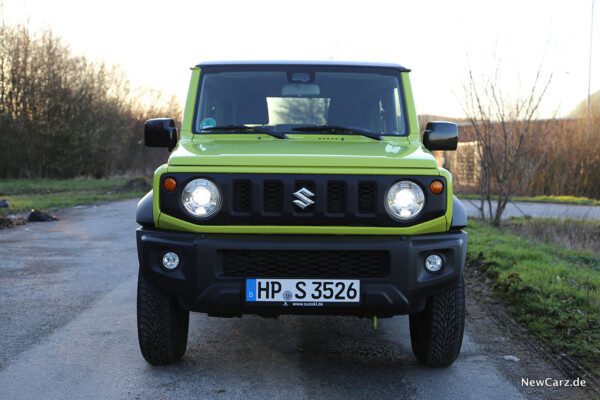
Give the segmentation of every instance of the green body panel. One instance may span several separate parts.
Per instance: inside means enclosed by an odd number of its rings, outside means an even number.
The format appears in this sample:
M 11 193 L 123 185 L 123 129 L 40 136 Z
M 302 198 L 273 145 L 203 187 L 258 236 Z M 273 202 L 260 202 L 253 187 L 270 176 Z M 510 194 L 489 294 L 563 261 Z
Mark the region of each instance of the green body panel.
M 159 204 L 160 182 L 160 178 L 163 174 L 167 172 L 168 170 L 167 164 L 164 164 L 157 168 L 154 175 L 153 186 L 153 219 L 155 222 L 155 226 L 159 227 L 158 223 L 161 214 Z
M 409 132 L 408 139 L 413 143 L 420 143 L 421 136 L 420 135 L 420 131 L 416 109 L 410 81 L 408 73 L 401 73 L 402 81 L 406 105 L 406 111 L 408 119 L 409 125 Z
M 425 152 L 420 144 L 411 142 L 405 137 L 395 138 L 379 141 L 360 136 L 304 135 L 289 134 L 289 139 L 279 139 L 267 135 L 247 134 L 204 134 L 195 136 L 192 141 L 182 139 L 169 158 L 169 166 L 238 166 L 242 167 L 259 166 L 281 167 L 286 166 L 311 167 L 350 167 L 363 168 L 367 167 L 392 168 L 437 169 L 438 165 L 436 160 L 429 152 Z
M 191 140 L 193 136 L 192 130 L 192 126 L 195 108 L 197 91 L 198 89 L 200 74 L 200 69 L 192 69 L 192 73 L 189 86 L 181 129 L 180 136 L 181 141 Z
M 453 208 L 454 201 L 453 200 L 453 188 L 452 177 L 449 171 L 440 167 L 439 169 L 440 176 L 442 176 L 446 179 L 447 185 L 447 202 L 446 215 L 447 223 L 446 230 L 449 230 L 452 222 Z
M 249 173 L 308 174 L 338 174 L 342 175 L 346 174 L 355 175 L 429 175 L 440 176 L 439 169 L 432 170 L 420 169 L 400 169 L 378 168 L 329 168 L 325 169 L 321 167 L 308 167 L 286 166 L 275 167 L 257 166 L 250 166 L 246 167 L 242 170 L 237 166 L 217 166 L 197 167 L 175 166 L 173 167 L 168 167 L 168 172 L 173 173 L 185 172 L 190 173 Z
M 218 226 L 198 225 L 177 219 L 163 214 L 160 218 L 157 227 L 164 229 L 203 233 L 229 233 L 252 234 L 323 234 L 338 235 L 342 234 L 353 235 L 414 235 L 441 232 L 446 231 L 446 217 L 444 216 L 426 222 L 415 226 L 399 228 L 383 227 L 358 227 L 336 226 L 259 226 L 251 225 L 235 226 L 231 225 L 223 226 Z
M 433 155 L 422 146 L 417 116 L 408 73 L 401 73 L 409 127 L 409 135 L 404 137 L 385 136 L 382 142 L 358 135 L 288 134 L 289 139 L 280 139 L 264 134 L 192 134 L 192 126 L 201 69 L 193 67 L 179 142 L 169 158 L 168 165 L 163 165 L 156 170 L 154 177 L 153 215 L 156 226 L 163 229 L 202 233 L 301 234 L 396 235 L 415 235 L 448 231 L 451 223 L 453 202 L 452 177 L 448 171 L 439 167 Z M 163 174 L 176 172 L 219 173 L 336 174 L 363 175 L 428 175 L 445 177 L 447 182 L 447 213 L 443 216 L 411 227 L 290 226 L 211 226 L 189 223 L 161 213 L 159 207 L 160 179 Z

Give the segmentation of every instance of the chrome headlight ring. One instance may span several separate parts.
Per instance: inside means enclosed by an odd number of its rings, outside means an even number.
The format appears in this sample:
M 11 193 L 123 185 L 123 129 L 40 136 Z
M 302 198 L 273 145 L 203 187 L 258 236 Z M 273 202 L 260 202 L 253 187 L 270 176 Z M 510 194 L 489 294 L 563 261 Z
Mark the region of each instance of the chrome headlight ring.
M 220 189 L 215 183 L 207 179 L 201 178 L 190 181 L 184 188 L 182 192 L 181 199 L 185 210 L 192 216 L 198 218 L 207 218 L 217 213 L 222 205 L 222 197 Z
M 404 221 L 409 220 L 415 217 L 423 210 L 425 202 L 425 194 L 419 185 L 411 181 L 405 180 L 394 183 L 388 190 L 384 199 L 386 210 L 391 217 L 399 221 Z

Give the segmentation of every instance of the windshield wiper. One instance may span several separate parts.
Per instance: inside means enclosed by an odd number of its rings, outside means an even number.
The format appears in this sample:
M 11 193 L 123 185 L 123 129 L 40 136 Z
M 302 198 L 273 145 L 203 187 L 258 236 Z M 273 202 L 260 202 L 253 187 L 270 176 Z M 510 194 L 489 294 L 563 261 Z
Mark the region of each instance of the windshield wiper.
M 285 134 L 280 132 L 276 132 L 270 129 L 260 126 L 235 125 L 227 125 L 225 126 L 221 126 L 209 127 L 201 129 L 201 131 L 250 131 L 264 133 L 277 138 L 284 139 L 289 139 Z
M 382 135 L 378 133 L 367 130 L 360 129 L 343 126 L 333 125 L 323 125 L 311 127 L 309 126 L 291 128 L 292 131 L 321 132 L 330 132 L 334 133 L 337 131 L 343 131 L 368 137 L 377 140 L 383 140 Z

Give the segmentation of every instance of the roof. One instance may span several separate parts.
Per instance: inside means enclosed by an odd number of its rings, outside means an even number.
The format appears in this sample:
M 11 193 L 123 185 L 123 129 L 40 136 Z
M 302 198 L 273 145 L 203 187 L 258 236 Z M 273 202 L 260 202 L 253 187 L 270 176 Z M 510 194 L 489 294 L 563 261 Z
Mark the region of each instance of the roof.
M 279 60 L 275 61 L 271 60 L 267 61 L 262 60 L 258 61 L 250 60 L 244 60 L 242 61 L 212 61 L 202 62 L 196 65 L 195 68 L 199 68 L 211 66 L 256 66 L 263 65 L 286 66 L 331 66 L 354 67 L 386 68 L 395 69 L 404 72 L 410 72 L 410 69 L 398 64 L 390 63 L 362 62 L 334 61 L 285 61 Z

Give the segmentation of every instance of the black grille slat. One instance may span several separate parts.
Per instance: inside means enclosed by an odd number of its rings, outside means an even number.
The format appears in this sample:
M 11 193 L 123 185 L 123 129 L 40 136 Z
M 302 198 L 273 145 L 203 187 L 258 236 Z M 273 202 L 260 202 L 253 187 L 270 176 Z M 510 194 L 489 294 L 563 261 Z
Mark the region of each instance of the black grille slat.
M 344 213 L 346 206 L 346 190 L 345 186 L 343 182 L 329 182 L 327 186 L 327 213 Z
M 370 214 L 375 213 L 376 209 L 376 186 L 374 182 L 360 182 L 358 186 L 358 212 L 364 214 Z
M 372 278 L 389 276 L 389 253 L 382 251 L 312 251 L 292 250 L 288 251 L 272 250 L 222 250 L 222 275 L 227 277 L 288 278 L 294 277 L 299 278 L 329 278 L 333 277 L 342 278 Z
M 263 198 L 264 204 L 264 212 L 271 213 L 278 213 L 282 212 L 283 194 L 283 186 L 282 182 L 278 181 L 265 181 L 264 184 Z
M 233 183 L 233 212 L 250 212 L 252 208 L 252 185 L 251 181 L 247 180 L 235 180 Z

